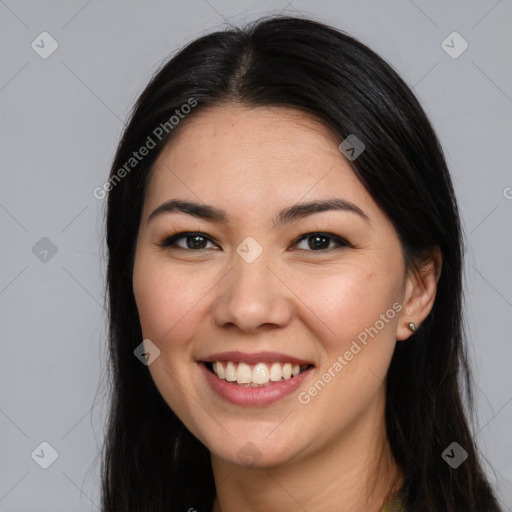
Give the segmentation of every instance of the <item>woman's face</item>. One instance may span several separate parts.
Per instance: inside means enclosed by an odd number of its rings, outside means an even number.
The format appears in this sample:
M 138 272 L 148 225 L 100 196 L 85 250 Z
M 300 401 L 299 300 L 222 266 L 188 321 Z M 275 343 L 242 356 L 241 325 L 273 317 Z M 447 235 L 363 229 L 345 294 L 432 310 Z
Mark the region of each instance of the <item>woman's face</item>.
M 136 248 L 133 283 L 143 334 L 149 353 L 156 347 L 161 351 L 148 368 L 162 397 L 188 428 L 216 456 L 236 464 L 251 463 L 262 468 L 301 460 L 351 436 L 374 437 L 376 425 L 383 425 L 384 380 L 397 339 L 404 339 L 410 334 L 403 325 L 407 321 L 403 298 L 408 292 L 401 247 L 393 226 L 351 170 L 332 133 L 323 125 L 293 110 L 229 106 L 200 112 L 186 122 L 158 158 L 146 194 Z M 150 214 L 170 200 L 186 201 L 224 212 L 225 219 L 188 214 L 175 207 Z M 343 201 L 353 209 L 294 209 L 313 201 Z M 211 372 L 206 362 L 218 361 L 222 365 L 223 379 Z M 179 232 L 193 232 L 165 246 L 158 245 Z M 294 376 L 294 372 L 310 364 L 307 371 Z M 248 385 L 248 380 L 267 384 Z M 288 215 L 278 214 L 293 207 Z

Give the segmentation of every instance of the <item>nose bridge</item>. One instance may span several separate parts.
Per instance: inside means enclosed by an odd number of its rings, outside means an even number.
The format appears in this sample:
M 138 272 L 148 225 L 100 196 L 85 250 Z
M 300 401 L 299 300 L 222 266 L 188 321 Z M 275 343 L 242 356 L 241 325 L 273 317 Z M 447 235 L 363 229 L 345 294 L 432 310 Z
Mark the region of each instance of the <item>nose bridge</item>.
M 219 289 L 219 295 L 216 299 L 213 312 L 216 325 L 236 324 L 241 330 L 253 330 L 264 324 L 284 325 L 290 320 L 292 307 L 284 290 L 284 286 L 274 274 L 269 256 L 271 251 L 264 251 L 262 246 L 252 237 L 247 237 L 236 249 L 236 254 L 233 254 L 232 267 Z

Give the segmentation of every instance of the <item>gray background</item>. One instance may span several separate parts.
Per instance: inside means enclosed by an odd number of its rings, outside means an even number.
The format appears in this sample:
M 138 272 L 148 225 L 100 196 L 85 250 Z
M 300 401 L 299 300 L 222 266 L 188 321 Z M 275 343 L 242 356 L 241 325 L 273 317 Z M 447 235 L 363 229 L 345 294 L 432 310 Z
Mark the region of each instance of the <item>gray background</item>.
M 107 401 L 104 392 L 106 314 L 103 308 L 104 246 L 102 239 L 102 218 L 105 201 L 94 199 L 93 189 L 104 184 L 128 111 L 157 66 L 180 46 L 199 35 L 224 27 L 225 20 L 236 24 L 269 12 L 308 13 L 361 39 L 390 62 L 413 89 L 430 117 L 444 147 L 461 209 L 469 247 L 466 260 L 468 330 L 475 373 L 478 418 L 475 429 L 480 446 L 494 470 L 489 477 L 498 485 L 505 510 L 512 510 L 512 396 L 510 319 L 512 311 L 512 174 L 511 170 L 512 102 L 512 4 L 511 0 L 449 1 L 257 1 L 214 0 L 162 1 L 44 1 L 0 0 L 0 114 L 2 147 L 0 201 L 1 236 L 0 307 L 2 331 L 0 385 L 0 511 L 99 511 L 99 459 Z M 60 46 L 45 60 L 30 45 L 44 30 L 50 33 Z M 470 44 L 458 58 L 452 58 L 440 44 L 455 30 Z M 59 454 L 47 470 L 37 464 L 51 453 L 39 444 L 46 440 Z M 451 52 L 461 50 L 461 41 L 454 41 Z M 51 253 L 46 236 L 58 250 Z

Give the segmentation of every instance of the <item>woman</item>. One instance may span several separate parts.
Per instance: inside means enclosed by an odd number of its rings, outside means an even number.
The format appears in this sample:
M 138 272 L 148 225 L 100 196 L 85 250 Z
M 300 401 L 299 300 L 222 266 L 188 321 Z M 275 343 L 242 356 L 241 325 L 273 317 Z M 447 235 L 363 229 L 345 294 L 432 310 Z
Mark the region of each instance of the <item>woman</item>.
M 497 500 L 483 472 L 463 404 L 463 391 L 471 398 L 463 333 L 461 284 L 463 244 L 456 200 L 440 144 L 419 103 L 395 71 L 370 49 L 344 33 L 312 20 L 274 16 L 243 28 L 210 34 L 190 43 L 161 68 L 139 98 L 119 146 L 108 183 L 107 239 L 112 400 L 103 461 L 103 511 L 361 511 L 499 511 Z

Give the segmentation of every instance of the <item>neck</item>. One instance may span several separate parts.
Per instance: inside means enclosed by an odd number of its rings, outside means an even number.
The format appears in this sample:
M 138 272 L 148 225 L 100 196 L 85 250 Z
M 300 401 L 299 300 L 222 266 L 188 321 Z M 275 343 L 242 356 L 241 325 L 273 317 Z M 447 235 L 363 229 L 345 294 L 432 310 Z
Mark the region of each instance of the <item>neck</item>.
M 384 399 L 380 404 L 334 438 L 315 451 L 309 451 L 307 447 L 290 460 L 280 465 L 266 468 L 244 468 L 213 455 L 211 459 L 217 494 L 212 512 L 235 512 L 241 510 L 249 512 L 276 512 L 284 510 L 306 510 L 310 512 L 333 510 L 340 512 L 380 512 L 386 503 L 400 488 L 404 479 L 393 458 L 385 435 L 384 418 Z

